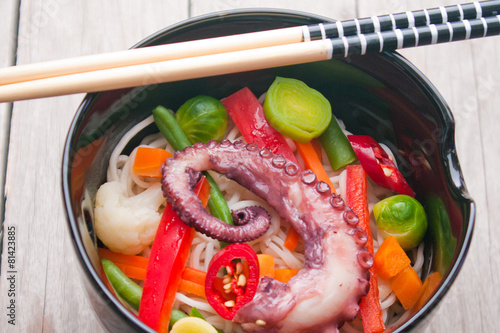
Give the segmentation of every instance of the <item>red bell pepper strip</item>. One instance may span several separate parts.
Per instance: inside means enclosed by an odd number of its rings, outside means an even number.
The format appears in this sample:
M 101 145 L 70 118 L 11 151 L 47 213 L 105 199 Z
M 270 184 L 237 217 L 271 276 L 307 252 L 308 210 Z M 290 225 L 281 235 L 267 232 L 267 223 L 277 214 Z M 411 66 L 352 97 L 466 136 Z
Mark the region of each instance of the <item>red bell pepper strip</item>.
M 248 143 L 253 142 L 262 148 L 267 148 L 276 154 L 280 154 L 288 160 L 298 164 L 296 159 L 292 151 L 288 145 L 284 136 L 271 126 L 265 117 L 263 107 L 249 88 L 246 87 L 221 100 L 221 101 L 226 108 L 229 115 Z
M 152 246 L 143 287 L 143 292 L 139 308 L 139 319 L 147 325 L 158 332 L 168 332 L 169 320 L 176 294 L 189 253 L 195 230 L 189 227 L 181 220 L 173 209 L 171 205 L 167 205 L 164 211 Z M 195 188 L 195 193 L 199 194 L 205 186 L 200 183 L 207 182 L 204 176 Z
M 359 219 L 358 226 L 366 232 L 367 236 L 366 248 L 374 256 L 373 239 L 370 227 L 370 215 L 368 207 L 367 194 L 367 183 L 366 174 L 361 165 L 347 165 L 347 175 L 346 203 L 357 215 Z M 369 269 L 370 277 L 370 288 L 367 294 L 361 299 L 360 306 L 360 311 L 363 327 L 363 331 L 367 333 L 379 333 L 384 331 L 385 327 L 379 297 L 376 273 L 373 267 Z
M 217 253 L 210 262 L 205 281 L 205 293 L 209 303 L 220 316 L 231 321 L 239 309 L 253 299 L 257 290 L 259 279 L 259 267 L 258 258 L 254 250 L 248 245 L 243 243 L 229 245 Z M 222 268 L 226 268 L 227 274 L 224 278 L 224 281 L 236 296 L 236 301 L 227 301 L 215 284 L 215 280 L 219 271 Z M 244 269 L 238 270 L 234 261 L 232 261 L 238 259 L 244 259 L 248 269 L 248 274 Z M 244 283 L 239 283 L 241 274 L 246 275 L 244 279 Z M 230 279 L 230 282 L 226 282 L 225 279 Z
M 372 137 L 364 135 L 348 135 L 348 138 L 363 168 L 370 178 L 377 184 L 382 187 L 390 189 L 401 194 L 405 194 L 415 198 L 415 193 L 410 187 L 400 172 L 384 150 Z

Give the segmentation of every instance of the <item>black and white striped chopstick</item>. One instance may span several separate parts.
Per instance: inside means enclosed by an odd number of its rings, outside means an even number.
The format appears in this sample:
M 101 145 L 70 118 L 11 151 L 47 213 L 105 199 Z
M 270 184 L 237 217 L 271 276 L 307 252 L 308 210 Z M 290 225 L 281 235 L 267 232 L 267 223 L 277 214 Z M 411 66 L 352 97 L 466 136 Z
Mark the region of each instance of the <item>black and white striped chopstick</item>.
M 375 33 L 394 30 L 450 23 L 476 19 L 483 17 L 495 16 L 500 14 L 500 1 L 476 1 L 476 2 L 439 7 L 378 16 L 373 16 L 368 18 L 354 19 L 342 21 L 337 21 L 333 23 L 321 23 L 304 27 L 304 41 L 323 39 L 341 38 L 347 36 Z
M 425 26 L 414 27 L 341 37 L 330 39 L 332 46 L 332 56 L 340 55 L 345 57 L 351 54 L 363 54 L 371 52 L 375 52 L 392 51 L 405 48 L 421 46 L 486 37 L 500 35 L 500 15 L 492 16 L 469 20 L 465 19 L 460 21 L 432 24 Z

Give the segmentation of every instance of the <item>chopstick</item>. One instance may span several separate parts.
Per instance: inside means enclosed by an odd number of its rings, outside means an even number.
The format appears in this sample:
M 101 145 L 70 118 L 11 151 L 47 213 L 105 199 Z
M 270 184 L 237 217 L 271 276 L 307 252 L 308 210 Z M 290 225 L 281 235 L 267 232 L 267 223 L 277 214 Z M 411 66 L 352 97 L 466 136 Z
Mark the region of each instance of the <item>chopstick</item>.
M 485 1 L 368 18 L 281 29 L 136 49 L 108 54 L 76 58 L 40 64 L 16 66 L 0 70 L 0 85 L 0 96 L 0 102 L 124 88 L 260 69 L 331 59 L 334 56 L 345 56 L 377 52 L 491 36 L 500 34 L 500 1 Z M 55 66 L 63 69 L 55 74 L 50 69 Z M 112 69 L 103 65 L 113 63 Z M 36 65 L 44 69 L 37 72 Z
M 96 55 L 85 56 L 10 67 L 0 70 L 0 85 L 71 74 L 171 60 L 213 54 L 296 43 L 318 39 L 333 38 L 340 38 L 347 36 L 438 24 L 491 16 L 500 12 L 500 1 L 485 1 L 432 8 L 378 16 L 327 23 L 257 32 L 163 45 L 147 47 Z

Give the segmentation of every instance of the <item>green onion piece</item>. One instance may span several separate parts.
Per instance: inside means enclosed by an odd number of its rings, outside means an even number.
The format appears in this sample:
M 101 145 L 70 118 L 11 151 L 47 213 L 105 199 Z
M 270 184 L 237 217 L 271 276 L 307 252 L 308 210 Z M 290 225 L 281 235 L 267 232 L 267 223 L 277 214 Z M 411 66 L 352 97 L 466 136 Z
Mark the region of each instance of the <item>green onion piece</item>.
M 332 116 L 331 106 L 328 100 L 318 91 L 309 87 L 303 81 L 289 78 L 277 77 L 266 93 L 266 98 L 263 106 L 266 118 L 271 125 L 280 133 L 298 142 L 305 143 L 318 136 L 325 131 L 331 120 Z
M 333 169 L 336 171 L 345 166 L 352 163 L 358 159 L 349 141 L 339 125 L 334 116 L 332 120 L 324 132 L 318 138 L 326 154 Z
M 177 122 L 174 116 L 169 110 L 162 106 L 158 106 L 153 111 L 153 117 L 156 124 L 160 131 L 175 150 L 182 150 L 191 145 L 191 143 Z M 203 172 L 211 186 L 211 190 L 208 204 L 211 214 L 215 217 L 233 226 L 234 222 L 233 223 L 231 212 L 220 190 L 215 182 L 208 172 Z
M 217 99 L 209 96 L 199 95 L 188 100 L 175 112 L 175 117 L 179 125 L 191 143 L 201 142 L 206 143 L 210 140 L 215 140 L 220 141 L 223 137 L 227 128 L 228 118 L 228 112 L 222 103 Z
M 142 288 L 125 275 L 112 261 L 105 259 L 101 259 L 102 265 L 107 278 L 119 300 L 126 305 L 130 305 L 134 310 L 138 311 L 142 294 Z

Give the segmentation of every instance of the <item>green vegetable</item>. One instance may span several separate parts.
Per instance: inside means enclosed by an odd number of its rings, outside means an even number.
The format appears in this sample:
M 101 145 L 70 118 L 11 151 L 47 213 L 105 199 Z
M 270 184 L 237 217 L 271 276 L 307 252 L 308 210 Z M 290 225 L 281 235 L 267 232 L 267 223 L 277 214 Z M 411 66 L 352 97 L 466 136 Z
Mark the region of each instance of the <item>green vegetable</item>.
M 309 87 L 303 82 L 299 80 L 288 78 L 277 77 L 266 93 L 266 98 L 263 106 L 266 118 L 271 125 L 279 132 L 288 137 L 298 142 L 305 143 L 318 136 L 323 133 L 328 126 L 332 118 L 331 106 L 328 100 L 319 92 Z
M 408 250 L 414 248 L 422 241 L 427 229 L 427 221 L 424 209 L 420 203 L 415 199 L 407 195 L 395 195 L 381 201 L 374 205 L 373 210 L 377 225 L 381 232 L 384 238 L 392 235 L 396 238 L 403 249 Z
M 194 307 L 192 307 L 190 311 L 190 312 L 189 316 L 193 317 L 197 317 L 202 319 L 206 319 L 204 317 L 198 309 Z
M 126 305 L 130 305 L 134 310 L 138 311 L 141 298 L 142 294 L 142 288 L 126 276 L 112 261 L 105 259 L 101 259 L 102 265 L 107 278 L 119 300 Z
M 188 316 L 187 314 L 177 309 L 173 308 L 171 312 L 169 323 L 169 327 L 171 328 L 177 321 Z
M 433 243 L 434 251 L 433 268 L 441 274 L 441 276 L 444 276 L 449 267 L 454 255 L 457 243 L 457 239 L 452 235 L 449 217 L 445 206 L 442 200 L 436 196 L 430 196 L 424 201 L 424 205 L 429 221 L 429 233 Z
M 192 307 L 190 312 L 189 315 L 179 310 L 174 308 L 171 313 L 169 324 L 169 328 L 171 329 L 174 324 L 178 321 L 183 318 L 190 317 L 196 317 L 205 320 L 204 316 L 203 316 L 197 308 L 193 307 Z M 216 328 L 216 331 L 220 333 L 225 333 L 221 330 Z
M 332 120 L 324 132 L 318 138 L 329 159 L 332 168 L 336 171 L 345 166 L 352 163 L 358 159 L 349 141 L 336 120 L 333 116 Z
M 191 143 L 182 130 L 176 120 L 173 114 L 169 110 L 162 106 L 158 106 L 153 111 L 153 117 L 156 124 L 160 131 L 175 150 L 182 150 L 191 145 Z M 232 218 L 231 212 L 221 192 L 213 178 L 209 174 L 208 172 L 203 172 L 211 186 L 210 199 L 209 197 L 208 206 L 212 215 L 217 218 L 229 224 L 234 224 Z
M 227 128 L 228 118 L 228 113 L 223 104 L 218 100 L 209 96 L 200 95 L 192 98 L 187 101 L 179 108 L 175 114 L 176 120 L 191 143 L 201 142 L 206 143 L 210 140 L 215 140 L 220 141 L 223 137 Z

